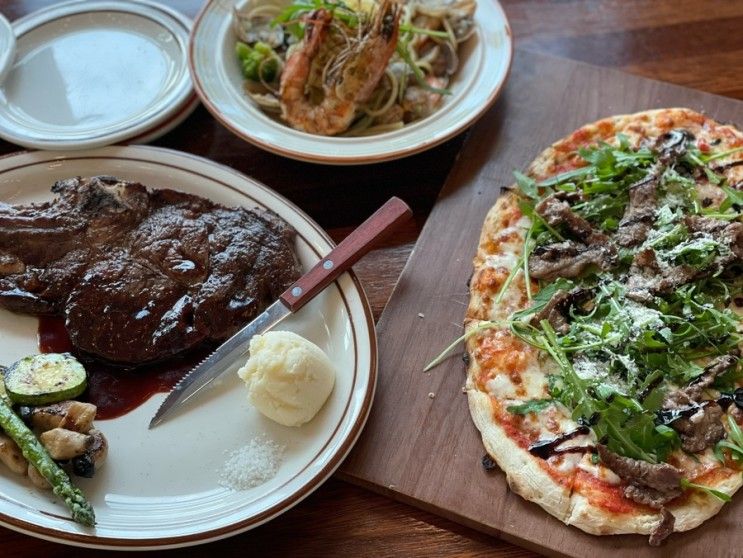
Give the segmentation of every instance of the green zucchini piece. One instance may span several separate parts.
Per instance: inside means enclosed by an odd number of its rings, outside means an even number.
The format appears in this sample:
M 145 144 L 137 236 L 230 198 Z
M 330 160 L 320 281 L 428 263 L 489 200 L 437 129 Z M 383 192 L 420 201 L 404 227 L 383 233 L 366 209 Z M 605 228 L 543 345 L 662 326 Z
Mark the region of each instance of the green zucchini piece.
M 0 400 L 3 400 L 6 404 L 10 405 L 11 403 L 10 399 L 8 398 L 7 393 L 5 388 L 4 377 L 5 371 L 8 369 L 4 366 L 0 366 Z
M 85 369 L 79 361 L 69 354 L 46 353 L 25 357 L 11 365 L 4 373 L 5 389 L 12 402 L 24 405 L 43 405 L 71 399 L 83 393 L 87 385 L 87 375 Z

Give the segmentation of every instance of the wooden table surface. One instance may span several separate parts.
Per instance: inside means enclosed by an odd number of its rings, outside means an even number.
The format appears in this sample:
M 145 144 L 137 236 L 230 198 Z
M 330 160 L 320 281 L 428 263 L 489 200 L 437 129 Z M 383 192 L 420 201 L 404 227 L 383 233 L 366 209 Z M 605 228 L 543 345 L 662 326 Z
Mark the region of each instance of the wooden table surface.
M 619 69 L 743 100 L 743 72 L 739 71 L 743 53 L 743 2 L 732 0 L 564 0 L 551 2 L 536 0 L 501 0 L 511 24 L 517 48 L 534 50 Z M 364 285 L 376 318 L 380 315 L 462 143 L 464 134 L 426 153 L 395 162 L 353 169 L 305 164 L 284 159 L 262 151 L 237 139 L 200 107 L 182 125 L 153 144 L 195 153 L 235 168 L 262 181 L 300 206 L 338 241 L 393 193 L 409 202 L 417 218 L 383 246 L 367 256 L 354 267 Z M 332 478 L 303 503 L 266 525 L 228 540 L 161 554 L 239 556 L 257 552 L 273 555 L 338 556 L 534 556 L 530 552 Z M 0 547 L 3 558 L 27 556 L 95 556 L 109 553 L 61 546 L 0 528 Z M 53 0 L 1 0 L 0 12 L 11 20 L 53 3 Z M 194 18 L 203 2 L 199 0 L 167 0 L 169 4 Z M 0 140 L 0 155 L 17 151 L 18 147 Z

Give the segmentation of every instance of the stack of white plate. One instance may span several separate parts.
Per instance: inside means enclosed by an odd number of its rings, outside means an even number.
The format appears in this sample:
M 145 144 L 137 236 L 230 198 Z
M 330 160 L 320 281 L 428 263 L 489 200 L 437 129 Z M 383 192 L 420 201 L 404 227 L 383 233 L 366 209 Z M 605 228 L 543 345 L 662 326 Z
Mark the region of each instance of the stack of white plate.
M 13 22 L 10 35 L 0 22 L 0 78 L 2 78 L 4 53 L 13 56 L 11 38 L 15 35 L 15 57 L 0 85 L 0 138 L 28 148 L 62 150 L 90 148 L 116 143 L 145 143 L 162 135 L 183 121 L 197 107 L 198 99 L 193 92 L 187 64 L 191 21 L 176 11 L 148 0 L 85 1 L 72 0 L 35 12 Z M 6 51 L 4 40 L 10 45 Z

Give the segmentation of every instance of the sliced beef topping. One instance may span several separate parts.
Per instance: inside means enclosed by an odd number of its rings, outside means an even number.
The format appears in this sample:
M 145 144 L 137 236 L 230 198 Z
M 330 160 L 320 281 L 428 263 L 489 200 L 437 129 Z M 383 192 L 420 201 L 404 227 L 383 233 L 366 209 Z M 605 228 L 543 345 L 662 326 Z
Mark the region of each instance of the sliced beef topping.
M 666 503 L 676 498 L 682 493 L 681 482 L 681 471 L 666 463 L 653 464 L 643 461 L 621 456 L 611 451 L 605 446 L 598 444 L 597 449 L 602 462 L 628 484 L 623 491 L 626 497 L 636 502 L 660 509 Z
M 700 382 L 705 381 L 705 385 L 710 385 L 716 377 L 736 366 L 742 353 L 737 349 L 728 354 L 718 357 L 706 366 L 702 375 L 700 375 L 694 382 L 697 386 Z
M 668 166 L 674 164 L 686 151 L 688 142 L 693 140 L 693 136 L 685 130 L 674 130 L 661 136 L 654 147 L 659 156 L 658 163 L 654 165 L 642 179 L 629 187 L 629 202 L 614 239 L 617 244 L 624 247 L 633 247 L 642 244 L 647 237 L 655 218 L 655 213 L 657 206 L 657 190 L 663 170 Z
M 657 188 L 659 180 L 659 174 L 658 170 L 652 170 L 642 179 L 629 188 L 629 202 L 614 238 L 615 242 L 621 246 L 626 247 L 638 246 L 645 241 L 655 219 L 655 214 L 657 203 Z
M 735 255 L 738 261 L 743 260 L 743 223 L 739 222 L 733 222 L 728 225 L 722 233 L 722 236 L 724 241 Z
M 685 217 L 684 221 L 688 229 L 692 232 L 700 232 L 712 234 L 714 235 L 719 233 L 727 227 L 730 223 L 722 220 L 704 217 L 697 215 L 691 215 Z
M 673 532 L 675 523 L 675 518 L 672 513 L 663 507 L 660 509 L 661 519 L 657 526 L 653 530 L 650 534 L 649 543 L 652 546 L 658 546 Z
M 588 246 L 572 241 L 564 241 L 549 245 L 537 247 L 532 253 L 529 260 L 530 275 L 537 279 L 552 280 L 559 277 L 572 278 L 579 276 L 591 266 L 595 266 L 604 271 L 611 269 L 616 263 L 616 253 L 612 245 L 601 246 L 597 245 Z
M 657 260 L 655 251 L 651 248 L 645 248 L 636 253 L 632 262 L 629 273 L 627 297 L 638 302 L 646 302 L 652 299 L 653 295 L 670 292 L 676 288 L 693 280 L 697 274 L 696 270 L 688 266 L 668 266 L 662 267 Z
M 719 269 L 736 261 L 743 259 L 743 223 L 737 222 L 731 222 L 695 215 L 685 217 L 685 223 L 688 229 L 693 233 L 705 233 L 710 235 L 719 240 L 730 249 L 731 254 L 726 257 L 719 258 L 715 263 L 715 267 Z
M 573 212 L 569 203 L 579 201 L 580 196 L 574 193 L 558 192 L 547 197 L 535 206 L 536 212 L 545 219 L 548 224 L 555 227 L 563 225 L 579 240 L 587 245 L 598 244 L 605 244 L 609 241 L 605 234 L 595 230 L 587 220 Z
M 660 265 L 654 250 L 650 248 L 644 248 L 636 253 L 630 268 L 630 276 L 628 282 L 629 291 L 628 296 L 635 301 L 649 301 L 652 295 L 667 293 L 694 280 L 700 279 L 722 271 L 730 265 L 743 260 L 743 223 L 738 222 L 728 223 L 713 219 L 694 216 L 685 218 L 692 235 L 711 235 L 729 249 L 719 256 L 707 266 L 701 269 L 684 264 L 674 265 L 667 263 Z
M 587 301 L 592 295 L 591 289 L 584 289 L 576 288 L 569 292 L 561 290 L 556 292 L 544 308 L 535 314 L 530 323 L 538 328 L 541 321 L 546 319 L 557 332 L 562 334 L 566 334 L 570 328 L 568 320 L 570 309 Z
M 595 266 L 604 271 L 616 266 L 616 248 L 605 234 L 594 229 L 591 223 L 571 210 L 570 203 L 580 200 L 580 194 L 559 192 L 547 197 L 535 206 L 535 210 L 551 226 L 563 226 L 579 241 L 567 240 L 536 248 L 532 253 L 529 261 L 530 273 L 534 278 L 551 280 L 560 277 L 570 278 L 579 276 L 591 266 Z
M 697 412 L 688 418 L 682 417 L 670 424 L 680 435 L 683 450 L 692 453 L 700 452 L 713 445 L 725 437 L 725 430 L 721 421 L 723 413 L 722 409 L 715 401 L 698 407 Z
M 565 291 L 560 290 L 556 292 L 547 304 L 542 310 L 535 314 L 530 323 L 537 328 L 542 320 L 547 319 L 556 332 L 562 334 L 566 334 L 569 330 L 569 324 L 566 318 L 566 312 L 569 307 L 569 294 Z
M 704 369 L 703 373 L 688 386 L 671 392 L 665 398 L 661 415 L 680 435 L 683 449 L 688 452 L 695 453 L 702 451 L 725 437 L 725 430 L 722 424 L 723 411 L 719 404 L 714 401 L 703 401 L 703 390 L 711 385 L 717 377 L 737 365 L 739 354 L 735 352 L 715 359 Z
M 718 357 L 708 364 L 700 375 L 696 378 L 687 386 L 668 393 L 664 400 L 663 408 L 672 410 L 686 408 L 691 405 L 701 403 L 703 395 L 703 390 L 711 385 L 714 381 L 716 377 L 731 369 L 736 366 L 739 358 L 739 351 L 734 351 L 732 353 Z
M 743 260 L 743 223 L 726 221 L 695 215 L 685 217 L 684 223 L 691 235 L 690 241 L 714 239 L 725 247 L 715 259 L 704 268 L 693 267 L 688 265 L 674 265 L 667 262 L 661 266 L 654 250 L 650 248 L 641 249 L 635 255 L 630 268 L 630 277 L 628 283 L 630 298 L 640 301 L 646 301 L 656 294 L 666 293 L 692 281 L 720 272 L 730 265 Z M 635 239 L 639 239 L 639 229 L 626 227 L 624 233 L 621 227 L 614 240 L 623 246 L 631 246 Z

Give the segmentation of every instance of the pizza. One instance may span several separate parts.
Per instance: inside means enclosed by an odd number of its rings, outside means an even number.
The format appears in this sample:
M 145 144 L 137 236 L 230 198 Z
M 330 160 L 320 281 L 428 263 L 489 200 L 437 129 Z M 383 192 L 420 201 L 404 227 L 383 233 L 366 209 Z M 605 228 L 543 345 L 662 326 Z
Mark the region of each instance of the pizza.
M 718 512 L 743 483 L 743 368 L 740 361 L 743 305 L 743 132 L 688 109 L 673 108 L 605 118 L 581 128 L 543 151 L 487 213 L 477 249 L 465 323 L 468 403 L 488 455 L 505 473 L 511 489 L 564 522 L 593 534 L 636 533 L 650 535 L 650 544 L 659 545 L 671 532 L 692 529 Z

